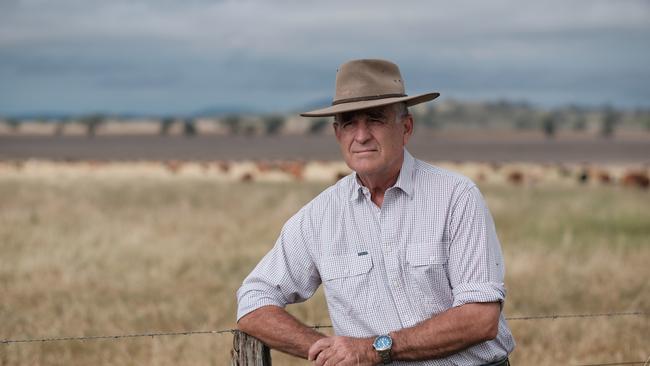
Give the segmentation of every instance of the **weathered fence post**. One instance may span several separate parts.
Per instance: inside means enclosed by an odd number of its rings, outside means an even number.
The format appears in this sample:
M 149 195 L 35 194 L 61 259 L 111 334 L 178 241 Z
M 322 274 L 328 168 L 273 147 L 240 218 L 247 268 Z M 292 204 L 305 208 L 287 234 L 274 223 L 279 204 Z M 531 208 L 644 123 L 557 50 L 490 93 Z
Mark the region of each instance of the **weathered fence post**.
M 231 351 L 231 366 L 271 366 L 271 360 L 270 349 L 259 340 L 241 331 L 233 331 L 233 347 Z

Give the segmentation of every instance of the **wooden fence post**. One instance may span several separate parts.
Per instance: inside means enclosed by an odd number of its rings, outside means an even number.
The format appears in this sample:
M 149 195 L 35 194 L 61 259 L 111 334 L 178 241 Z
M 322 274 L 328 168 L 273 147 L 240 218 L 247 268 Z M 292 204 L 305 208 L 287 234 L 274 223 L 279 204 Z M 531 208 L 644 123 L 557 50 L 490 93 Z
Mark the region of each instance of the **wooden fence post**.
M 259 340 L 241 331 L 233 331 L 233 347 L 231 351 L 231 366 L 271 366 L 271 360 L 270 349 Z

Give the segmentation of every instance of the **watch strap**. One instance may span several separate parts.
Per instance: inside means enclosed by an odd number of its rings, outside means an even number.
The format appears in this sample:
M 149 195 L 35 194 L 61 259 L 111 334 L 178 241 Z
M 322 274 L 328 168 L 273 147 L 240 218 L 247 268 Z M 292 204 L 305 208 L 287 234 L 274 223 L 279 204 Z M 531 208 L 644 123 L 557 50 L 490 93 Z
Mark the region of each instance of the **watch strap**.
M 391 353 L 391 349 L 387 349 L 387 350 L 380 351 L 376 351 L 378 352 L 383 364 L 389 364 L 392 362 Z

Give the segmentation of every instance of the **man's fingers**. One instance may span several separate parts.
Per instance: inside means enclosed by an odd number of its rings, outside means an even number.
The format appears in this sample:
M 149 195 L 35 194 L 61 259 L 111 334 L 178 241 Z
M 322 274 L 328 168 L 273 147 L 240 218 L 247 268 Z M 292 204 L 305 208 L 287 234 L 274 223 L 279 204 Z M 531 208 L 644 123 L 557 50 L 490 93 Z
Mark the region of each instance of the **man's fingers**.
M 326 353 L 327 353 L 327 348 L 319 353 L 314 361 L 314 365 L 317 366 L 324 366 L 328 364 L 329 357 L 328 356 Z
M 308 352 L 308 360 L 310 361 L 314 361 L 320 352 L 321 352 L 328 347 L 329 347 L 330 343 L 329 337 L 325 338 L 323 338 L 315 342 L 310 348 Z

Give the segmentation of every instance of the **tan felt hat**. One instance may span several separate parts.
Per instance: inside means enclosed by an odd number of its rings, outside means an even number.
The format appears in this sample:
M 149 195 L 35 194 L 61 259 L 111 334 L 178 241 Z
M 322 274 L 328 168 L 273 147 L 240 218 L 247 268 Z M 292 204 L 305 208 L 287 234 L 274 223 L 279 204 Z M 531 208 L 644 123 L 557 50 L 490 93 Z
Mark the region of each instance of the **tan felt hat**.
M 410 96 L 406 96 L 404 84 L 398 66 L 390 61 L 376 59 L 363 59 L 346 62 L 337 70 L 335 96 L 331 106 L 303 113 L 300 116 L 311 117 L 331 116 L 340 113 L 403 102 L 410 106 L 436 99 L 440 94 L 436 92 Z

